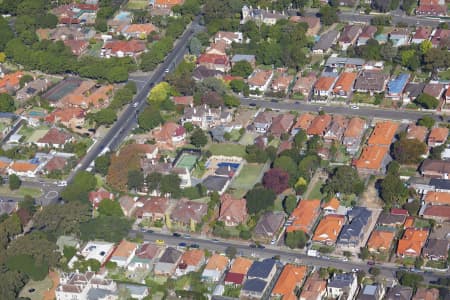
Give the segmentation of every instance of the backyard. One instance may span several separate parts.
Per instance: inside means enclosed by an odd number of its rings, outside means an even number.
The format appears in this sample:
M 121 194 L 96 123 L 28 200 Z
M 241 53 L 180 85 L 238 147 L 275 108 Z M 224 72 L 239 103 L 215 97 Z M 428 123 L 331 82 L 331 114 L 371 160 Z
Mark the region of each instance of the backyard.
M 253 164 L 248 164 L 244 165 L 241 171 L 237 177 L 234 180 L 231 185 L 231 188 L 238 189 L 243 189 L 250 190 L 259 180 L 264 169 L 264 165 L 262 164 L 255 164 L 251 163 Z
M 54 272 L 50 272 L 49 276 L 47 276 L 44 280 L 40 281 L 36 281 L 30 280 L 24 287 L 21 292 L 19 296 L 24 298 L 28 298 L 32 300 L 49 300 L 54 299 L 56 286 L 58 285 L 59 281 L 58 275 Z
M 138 10 L 147 8 L 149 5 L 149 1 L 147 0 L 129 0 L 126 6 L 127 9 L 134 10 Z
M 238 144 L 222 143 L 220 144 L 211 144 L 208 150 L 214 155 L 232 156 L 243 157 L 246 155 L 245 148 L 244 146 Z

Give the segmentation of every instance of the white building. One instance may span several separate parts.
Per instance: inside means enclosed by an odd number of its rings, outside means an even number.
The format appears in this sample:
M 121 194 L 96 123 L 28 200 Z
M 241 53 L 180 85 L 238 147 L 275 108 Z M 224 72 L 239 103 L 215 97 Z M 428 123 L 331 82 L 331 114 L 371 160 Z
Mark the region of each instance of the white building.
M 98 261 L 102 264 L 104 264 L 107 260 L 113 251 L 114 249 L 114 244 L 112 243 L 100 241 L 90 241 L 86 245 L 81 252 L 81 255 L 86 259 L 84 260 L 94 259 Z
M 60 282 L 55 291 L 56 299 L 59 300 L 84 300 L 88 299 L 105 300 L 113 300 L 118 299 L 117 292 L 117 287 L 114 281 L 95 274 L 94 272 L 89 271 L 83 274 L 78 272 L 67 274 L 61 274 L 60 278 Z

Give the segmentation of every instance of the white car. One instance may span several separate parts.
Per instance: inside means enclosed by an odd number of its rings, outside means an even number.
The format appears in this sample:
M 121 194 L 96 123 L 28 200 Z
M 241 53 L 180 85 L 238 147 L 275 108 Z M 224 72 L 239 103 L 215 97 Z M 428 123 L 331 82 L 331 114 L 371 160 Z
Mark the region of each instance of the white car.
M 358 110 L 359 108 L 359 106 L 354 105 L 350 107 L 352 108 L 350 109 Z
M 65 181 L 58 181 L 57 184 L 57 186 L 62 187 L 63 187 L 67 186 L 67 182 Z
M 133 108 L 136 108 L 138 106 L 138 102 L 134 102 L 132 105 Z
M 270 244 L 273 245 L 277 244 L 276 243 L 276 239 L 273 239 Z

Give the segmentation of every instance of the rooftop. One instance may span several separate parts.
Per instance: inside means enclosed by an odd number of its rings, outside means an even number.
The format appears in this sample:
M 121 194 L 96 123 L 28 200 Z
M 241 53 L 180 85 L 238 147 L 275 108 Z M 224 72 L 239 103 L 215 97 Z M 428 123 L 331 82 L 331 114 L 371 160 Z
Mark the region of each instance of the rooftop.
M 359 169 L 373 170 L 377 171 L 381 169 L 384 159 L 389 150 L 387 147 L 375 146 L 376 145 L 370 146 L 371 145 L 364 147 L 359 158 L 353 162 L 354 166 Z
M 391 144 L 399 125 L 396 123 L 389 121 L 385 121 L 381 122 L 378 122 L 375 127 L 368 141 L 368 145 L 388 146 Z

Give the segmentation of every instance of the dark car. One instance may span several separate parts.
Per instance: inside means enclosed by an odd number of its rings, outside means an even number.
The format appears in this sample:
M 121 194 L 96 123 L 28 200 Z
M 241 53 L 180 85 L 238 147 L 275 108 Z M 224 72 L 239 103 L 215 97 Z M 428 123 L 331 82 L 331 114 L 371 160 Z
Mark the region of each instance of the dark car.
M 154 230 L 147 230 L 146 233 L 154 233 Z
M 249 106 L 255 107 L 256 105 L 256 103 L 250 103 Z
M 190 247 L 191 248 L 199 249 L 197 248 L 201 247 L 197 244 L 191 244 Z
M 271 99 L 270 103 L 271 102 L 274 103 L 278 103 L 278 100 L 276 99 Z
M 185 247 L 188 245 L 186 243 L 182 242 L 177 245 L 180 247 Z
M 251 248 L 255 248 L 258 246 L 254 244 L 250 244 L 249 247 Z
M 262 244 L 258 244 L 257 247 L 259 249 L 265 249 L 265 246 L 261 245 Z
M 371 265 L 375 265 L 375 262 L 373 261 L 368 261 L 367 264 L 373 266 Z
M 181 234 L 175 232 L 174 234 L 173 232 L 173 236 L 176 237 L 181 237 Z

